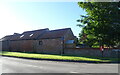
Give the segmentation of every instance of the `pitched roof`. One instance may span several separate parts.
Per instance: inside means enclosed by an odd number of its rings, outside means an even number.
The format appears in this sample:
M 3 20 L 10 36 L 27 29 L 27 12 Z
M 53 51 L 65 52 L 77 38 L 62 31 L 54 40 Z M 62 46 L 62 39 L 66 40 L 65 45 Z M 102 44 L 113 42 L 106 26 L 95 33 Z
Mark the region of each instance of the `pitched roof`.
M 36 39 L 45 32 L 49 30 L 47 27 L 46 29 L 42 29 L 30 31 L 26 31 L 21 34 L 15 33 L 12 35 L 6 36 L 2 38 L 4 40 L 2 41 L 13 40 L 29 40 Z
M 8 35 L 4 37 L 3 36 L 2 41 L 6 41 L 10 40 L 10 39 L 12 35 Z
M 10 40 L 19 40 L 19 38 L 21 35 L 22 34 L 18 34 L 10 36 Z
M 72 30 L 69 28 L 64 28 L 66 29 L 62 29 L 52 30 L 47 32 L 42 36 L 39 38 L 43 39 L 56 38 L 60 38 L 64 36 L 68 30 Z
M 13 35 L 5 36 L 3 39 L 2 37 L 3 41 L 8 40 L 29 40 L 42 39 L 56 38 L 60 38 L 64 36 L 68 30 L 72 30 L 69 28 L 60 29 L 54 30 L 49 30 L 47 27 L 46 29 L 42 29 L 30 31 L 26 31 L 21 34 L 15 33 Z
M 36 39 L 43 34 L 48 31 L 50 30 L 47 28 L 46 29 L 42 29 L 38 30 L 30 31 L 23 32 L 20 37 L 20 39 L 25 40 Z

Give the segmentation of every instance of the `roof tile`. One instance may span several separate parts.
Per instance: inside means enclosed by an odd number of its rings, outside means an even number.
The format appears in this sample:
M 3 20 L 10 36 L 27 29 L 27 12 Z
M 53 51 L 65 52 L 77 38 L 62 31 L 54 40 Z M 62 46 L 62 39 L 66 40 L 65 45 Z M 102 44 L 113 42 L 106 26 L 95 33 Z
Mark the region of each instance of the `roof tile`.
M 70 28 L 66 28 L 64 29 L 52 30 L 48 32 L 47 32 L 42 36 L 39 38 L 44 39 L 50 38 L 48 39 L 53 38 L 59 38 L 63 37 L 68 30 L 70 30 Z
M 6 36 L 3 38 L 1 38 L 5 41 L 6 40 L 30 40 L 41 39 L 45 39 L 49 38 L 47 39 L 52 38 L 59 38 L 64 36 L 69 29 L 70 31 L 70 28 L 61 29 L 53 30 L 50 31 L 47 27 L 46 29 L 42 29 L 30 31 L 26 31 L 21 34 L 16 33 L 12 35 Z

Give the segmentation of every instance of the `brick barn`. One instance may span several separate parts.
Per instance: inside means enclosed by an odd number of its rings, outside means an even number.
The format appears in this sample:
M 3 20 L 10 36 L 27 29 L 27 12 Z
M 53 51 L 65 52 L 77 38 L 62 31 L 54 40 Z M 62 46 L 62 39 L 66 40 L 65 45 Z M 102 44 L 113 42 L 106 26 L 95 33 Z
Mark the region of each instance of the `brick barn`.
M 60 29 L 54 30 L 49 30 L 47 27 L 46 29 L 42 29 L 30 31 L 26 31 L 21 34 L 15 33 L 13 35 L 9 35 L 2 38 L 2 50 L 12 51 L 27 52 L 45 53 L 55 54 L 59 54 L 64 53 L 64 48 L 68 48 L 68 47 L 72 48 L 76 48 L 75 47 L 74 41 L 75 37 L 71 29 L 71 28 Z

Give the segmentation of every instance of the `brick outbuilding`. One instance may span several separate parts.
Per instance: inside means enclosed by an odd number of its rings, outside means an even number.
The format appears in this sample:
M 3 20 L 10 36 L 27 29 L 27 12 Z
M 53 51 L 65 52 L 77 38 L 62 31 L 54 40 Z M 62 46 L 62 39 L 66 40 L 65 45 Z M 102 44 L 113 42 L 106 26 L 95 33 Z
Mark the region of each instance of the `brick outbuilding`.
M 28 52 L 44 53 L 59 54 L 64 53 L 64 49 L 67 45 L 67 43 L 66 42 L 70 40 L 74 40 L 75 38 L 75 37 L 71 29 L 72 28 L 68 28 L 53 30 L 49 30 L 47 27 L 46 29 L 42 29 L 30 31 L 26 31 L 21 34 L 16 33 L 12 35 L 6 36 L 2 38 L 2 50 L 13 51 Z M 74 42 L 72 45 L 71 43 L 71 47 L 75 47 L 75 46 Z

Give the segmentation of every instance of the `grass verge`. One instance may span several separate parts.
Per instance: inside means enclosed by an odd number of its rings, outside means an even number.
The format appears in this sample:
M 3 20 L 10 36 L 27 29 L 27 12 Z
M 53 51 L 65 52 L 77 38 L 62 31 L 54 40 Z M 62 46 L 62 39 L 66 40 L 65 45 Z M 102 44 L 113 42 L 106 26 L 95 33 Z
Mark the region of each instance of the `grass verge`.
M 100 58 L 93 57 L 89 57 L 85 56 L 87 57 L 73 56 L 67 56 L 63 55 L 65 56 L 58 55 L 54 55 L 42 54 L 28 53 L 15 52 L 11 52 L 3 51 L 1 55 L 7 56 L 11 56 L 20 57 L 31 58 L 44 59 L 50 59 L 63 60 L 77 61 L 90 61 L 103 62 L 117 62 L 118 60 L 118 58 L 102 58 L 98 57 Z

